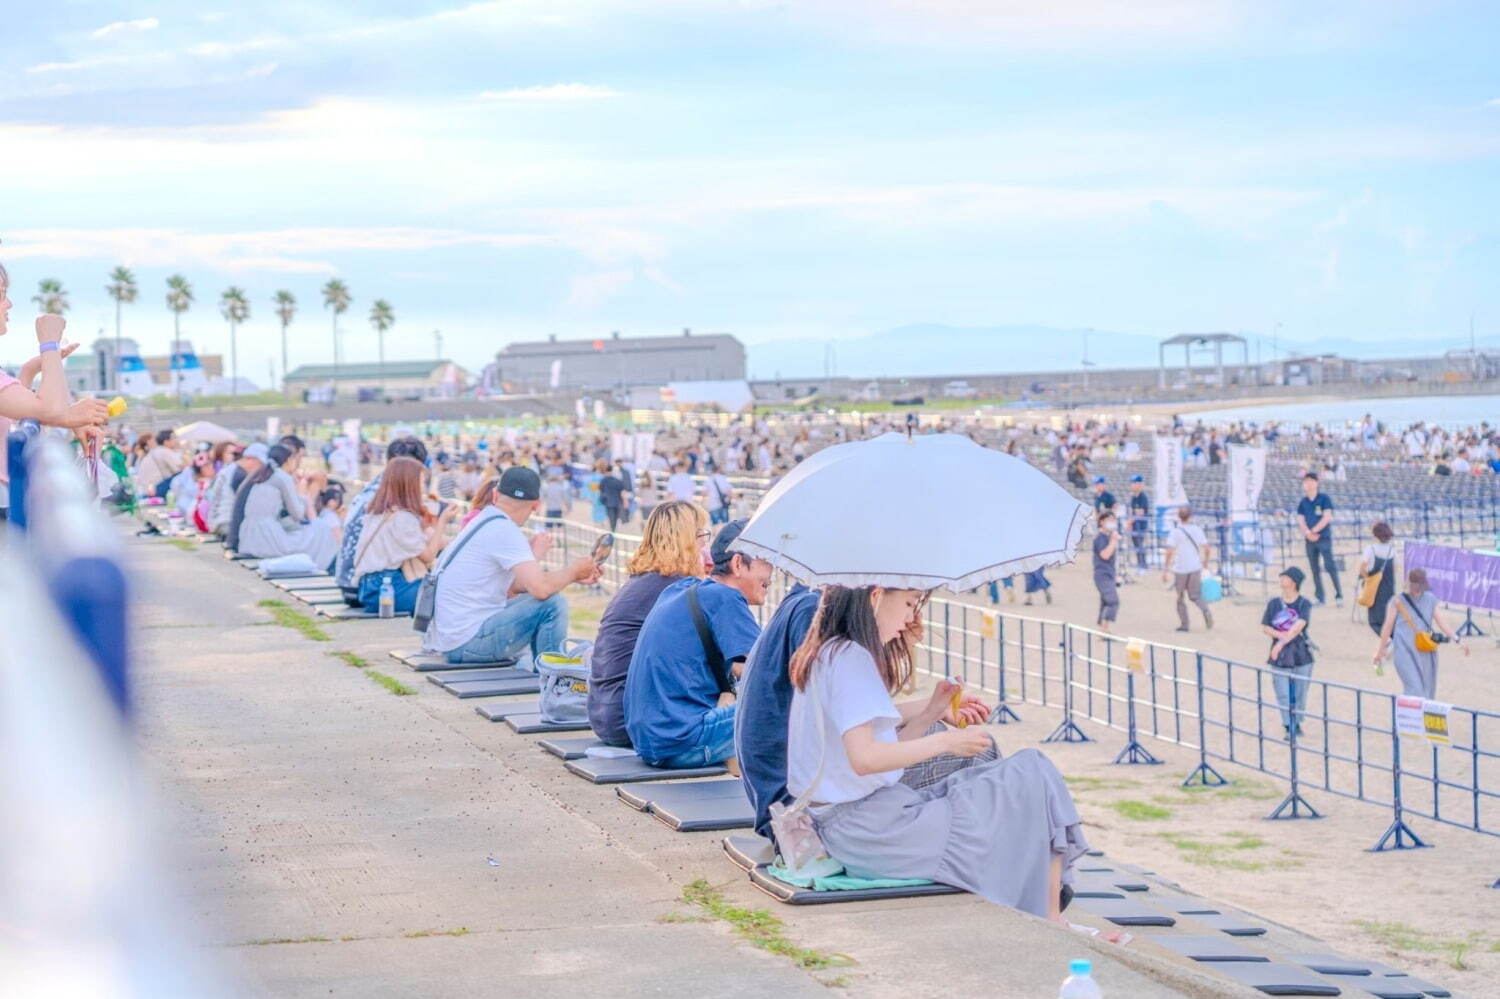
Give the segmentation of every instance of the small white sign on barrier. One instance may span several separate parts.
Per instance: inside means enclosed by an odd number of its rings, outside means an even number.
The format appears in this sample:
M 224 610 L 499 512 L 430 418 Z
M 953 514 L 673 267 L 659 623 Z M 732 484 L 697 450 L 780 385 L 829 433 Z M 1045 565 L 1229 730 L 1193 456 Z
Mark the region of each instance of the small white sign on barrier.
M 1396 730 L 1399 735 L 1413 738 L 1417 738 L 1444 745 L 1451 744 L 1448 721 L 1452 704 L 1427 700 L 1420 697 L 1403 695 L 1396 698 Z

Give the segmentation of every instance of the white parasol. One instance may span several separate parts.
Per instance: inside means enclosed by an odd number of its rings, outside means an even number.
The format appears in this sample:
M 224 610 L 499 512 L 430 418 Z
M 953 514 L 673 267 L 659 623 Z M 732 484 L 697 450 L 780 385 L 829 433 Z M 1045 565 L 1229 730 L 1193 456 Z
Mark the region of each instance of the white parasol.
M 797 466 L 763 498 L 758 510 L 731 548 L 768 561 L 810 585 L 878 586 L 926 590 L 942 587 L 962 592 L 1000 578 L 1072 561 L 1090 510 L 1041 471 L 1019 459 L 978 445 L 965 436 L 945 434 L 910 437 L 892 433 L 870 440 L 829 447 Z

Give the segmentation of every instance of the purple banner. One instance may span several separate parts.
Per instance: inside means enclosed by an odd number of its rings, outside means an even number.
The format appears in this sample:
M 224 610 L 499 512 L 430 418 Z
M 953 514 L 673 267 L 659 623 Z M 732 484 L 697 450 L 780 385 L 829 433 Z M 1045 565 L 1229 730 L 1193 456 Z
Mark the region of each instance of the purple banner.
M 1500 556 L 1475 552 L 1463 549 L 1409 542 L 1404 545 L 1404 570 L 1421 567 L 1426 571 L 1430 588 L 1439 601 L 1479 609 L 1500 610 Z

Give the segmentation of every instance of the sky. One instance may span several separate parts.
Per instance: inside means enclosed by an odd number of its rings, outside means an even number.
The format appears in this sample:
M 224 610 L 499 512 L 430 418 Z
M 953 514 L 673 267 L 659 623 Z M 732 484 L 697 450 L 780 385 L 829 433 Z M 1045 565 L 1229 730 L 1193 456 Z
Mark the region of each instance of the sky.
M 198 298 L 182 325 L 200 353 L 227 352 L 229 331 L 216 306 L 226 287 L 245 288 L 253 310 L 239 337 L 240 374 L 262 383 L 282 366 L 273 292 L 290 289 L 301 303 L 288 342 L 291 365 L 332 360 L 332 327 L 318 290 L 331 276 L 346 281 L 355 301 L 341 321 L 345 358 L 375 360 L 378 341 L 366 318 L 376 297 L 394 307 L 387 358 L 431 358 L 439 329 L 444 353 L 475 371 L 511 340 L 727 331 L 755 345 L 788 338 L 839 340 L 913 323 L 1058 326 L 1165 336 L 1187 330 L 1233 330 L 1294 340 L 1423 337 L 1452 347 L 1500 329 L 1500 4 L 1219 0 L 489 0 L 308 0 L 294 4 L 56 0 L 8 20 L 0 54 L 0 257 L 12 276 L 13 330 L 23 327 L 37 280 L 58 277 L 70 292 L 69 332 L 88 341 L 115 328 L 106 275 L 119 263 L 135 270 L 141 299 L 123 309 L 123 330 L 149 353 L 165 353 L 172 333 L 164 279 L 185 274 Z

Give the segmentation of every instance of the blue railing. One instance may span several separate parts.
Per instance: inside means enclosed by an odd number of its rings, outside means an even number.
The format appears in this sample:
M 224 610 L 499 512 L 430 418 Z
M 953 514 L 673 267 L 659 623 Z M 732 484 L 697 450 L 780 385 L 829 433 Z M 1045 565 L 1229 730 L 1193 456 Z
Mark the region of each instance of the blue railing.
M 12 492 L 11 523 L 0 531 L 7 599 L 0 601 L 0 757 L 8 761 L 9 778 L 0 778 L 0 812 L 6 827 L 0 841 L 0 921 L 12 943 L 0 972 L 0 995 L 221 996 L 229 993 L 209 954 L 193 945 L 187 922 L 176 911 L 159 856 L 151 850 L 152 808 L 145 800 L 131 725 L 127 622 L 128 592 L 118 536 L 101 515 L 95 488 L 81 472 L 71 446 L 32 427 L 13 432 L 7 442 Z

